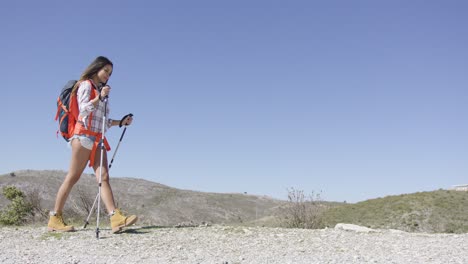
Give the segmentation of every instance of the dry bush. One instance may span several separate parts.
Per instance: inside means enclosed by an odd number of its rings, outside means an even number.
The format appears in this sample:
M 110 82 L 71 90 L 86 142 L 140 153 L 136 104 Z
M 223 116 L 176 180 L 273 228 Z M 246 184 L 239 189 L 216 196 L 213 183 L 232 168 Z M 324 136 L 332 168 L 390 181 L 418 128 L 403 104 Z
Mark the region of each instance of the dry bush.
M 70 206 L 65 208 L 66 215 L 70 217 L 71 221 L 78 222 L 82 220 L 86 220 L 89 215 L 89 222 L 92 223 L 96 220 L 97 215 L 97 211 L 98 201 L 96 201 L 97 193 L 91 193 L 81 186 L 76 186 L 76 187 L 73 199 L 70 199 Z M 100 215 L 101 219 L 107 219 L 107 211 L 105 205 L 101 199 L 100 204 Z M 93 212 L 90 211 L 93 210 Z
M 321 197 L 319 193 L 313 193 L 307 197 L 304 195 L 304 191 L 291 188 L 287 190 L 288 192 L 288 199 L 287 203 L 283 207 L 279 214 L 280 224 L 285 227 L 292 228 L 300 228 L 313 229 L 320 228 L 321 220 L 321 216 L 325 208 L 321 203 Z
M 97 194 L 92 195 L 85 190 L 85 189 L 80 186 L 76 186 L 76 198 L 71 201 L 73 207 L 75 211 L 80 212 L 84 214 L 89 214 L 91 210 Z
M 29 217 L 28 222 L 33 222 L 31 223 L 39 222 L 43 222 L 43 221 L 48 219 L 49 215 L 48 210 L 42 207 L 42 199 L 40 195 L 40 191 L 36 188 L 26 193 L 25 198 L 26 201 L 30 204 L 32 209 Z

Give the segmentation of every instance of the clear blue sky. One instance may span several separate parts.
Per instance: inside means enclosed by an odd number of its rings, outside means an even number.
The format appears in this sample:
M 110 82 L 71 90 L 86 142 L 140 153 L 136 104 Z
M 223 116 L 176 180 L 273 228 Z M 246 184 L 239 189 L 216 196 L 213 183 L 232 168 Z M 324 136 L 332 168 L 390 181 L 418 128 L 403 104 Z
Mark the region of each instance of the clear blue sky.
M 115 64 L 111 80 L 111 117 L 118 118 L 130 112 L 135 115 L 134 125 L 128 128 L 111 170 L 111 176 L 141 178 L 178 188 L 212 192 L 243 192 L 285 199 L 289 186 L 310 193 L 321 191 L 323 200 L 355 202 L 388 195 L 427 191 L 468 183 L 468 51 L 468 5 L 466 1 L 344 1 L 135 1 L 3 1 L 0 5 L 0 54 L 2 127 L 1 131 L 0 174 L 22 169 L 68 169 L 70 152 L 63 139 L 56 137 L 57 124 L 54 120 L 57 94 L 68 80 L 78 78 L 87 65 L 98 55 L 108 56 Z M 122 130 L 116 126 L 107 135 L 114 150 Z

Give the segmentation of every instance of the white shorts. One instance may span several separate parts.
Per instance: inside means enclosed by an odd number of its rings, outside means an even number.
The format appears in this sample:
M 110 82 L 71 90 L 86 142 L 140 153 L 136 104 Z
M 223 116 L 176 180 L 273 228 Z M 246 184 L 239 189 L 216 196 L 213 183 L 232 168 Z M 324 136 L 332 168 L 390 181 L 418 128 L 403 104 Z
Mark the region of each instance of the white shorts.
M 71 143 L 74 139 L 78 139 L 83 147 L 89 150 L 92 150 L 96 137 L 95 136 L 83 135 L 75 135 L 70 139 L 69 144 L 71 147 Z

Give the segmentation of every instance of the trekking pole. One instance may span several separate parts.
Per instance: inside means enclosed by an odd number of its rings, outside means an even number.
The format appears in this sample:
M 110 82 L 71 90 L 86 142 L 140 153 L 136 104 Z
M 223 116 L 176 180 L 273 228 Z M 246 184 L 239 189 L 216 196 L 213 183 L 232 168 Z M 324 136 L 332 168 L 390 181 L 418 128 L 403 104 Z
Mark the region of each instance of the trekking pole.
M 110 163 L 109 165 L 109 169 L 107 170 L 110 170 L 116 154 L 118 150 L 124 136 L 127 128 L 127 124 L 125 124 L 125 127 L 123 131 L 118 144 L 115 150 Z M 85 229 L 89 223 L 89 220 L 94 208 L 96 203 L 98 200 L 100 196 L 99 196 L 100 194 L 98 193 L 89 212 L 88 216 L 83 227 L 83 229 Z M 130 116 L 131 117 L 134 115 L 130 113 L 122 118 L 120 122 L 119 127 L 121 127 L 123 122 L 126 118 Z
M 117 152 L 121 142 L 125 134 L 127 128 L 127 124 L 125 124 L 125 127 L 123 131 L 118 144 L 115 150 L 109 165 L 109 169 L 111 168 L 114 158 Z M 122 122 L 128 117 L 133 117 L 133 114 L 130 113 L 122 118 L 120 122 L 119 127 L 122 127 Z
M 85 225 L 84 223 L 83 229 L 85 229 L 89 223 L 89 220 L 92 213 L 95 205 L 97 201 L 98 197 L 99 199 L 99 194 L 97 194 L 92 206 L 89 212 L 87 219 L 85 221 Z
M 107 95 L 104 99 L 105 106 L 104 107 L 103 121 L 102 125 L 101 136 L 101 140 L 100 144 L 101 148 L 100 162 L 99 181 L 98 187 L 97 204 L 97 215 L 96 234 L 96 238 L 99 239 L 99 232 L 100 208 L 100 204 L 101 198 L 100 200 L 101 195 L 102 177 L 103 163 L 104 151 L 105 145 L 104 147 L 105 131 L 106 122 L 107 108 L 107 104 L 108 100 Z

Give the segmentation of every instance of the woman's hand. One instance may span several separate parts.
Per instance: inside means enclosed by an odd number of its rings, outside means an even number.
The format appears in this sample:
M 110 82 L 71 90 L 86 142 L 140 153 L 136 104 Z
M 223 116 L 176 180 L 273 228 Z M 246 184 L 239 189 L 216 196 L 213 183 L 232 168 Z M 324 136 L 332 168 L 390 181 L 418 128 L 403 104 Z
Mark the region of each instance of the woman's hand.
M 127 126 L 128 126 L 129 124 L 130 126 L 133 121 L 133 116 L 128 116 L 128 117 L 124 119 L 123 124 Z
M 105 98 L 109 95 L 111 87 L 110 89 L 110 86 L 106 85 L 103 87 L 102 88 L 100 94 L 100 98 Z
M 133 113 L 132 115 L 131 113 L 123 117 L 119 123 L 119 126 L 122 127 L 123 125 L 127 126 L 131 124 L 133 121 Z

